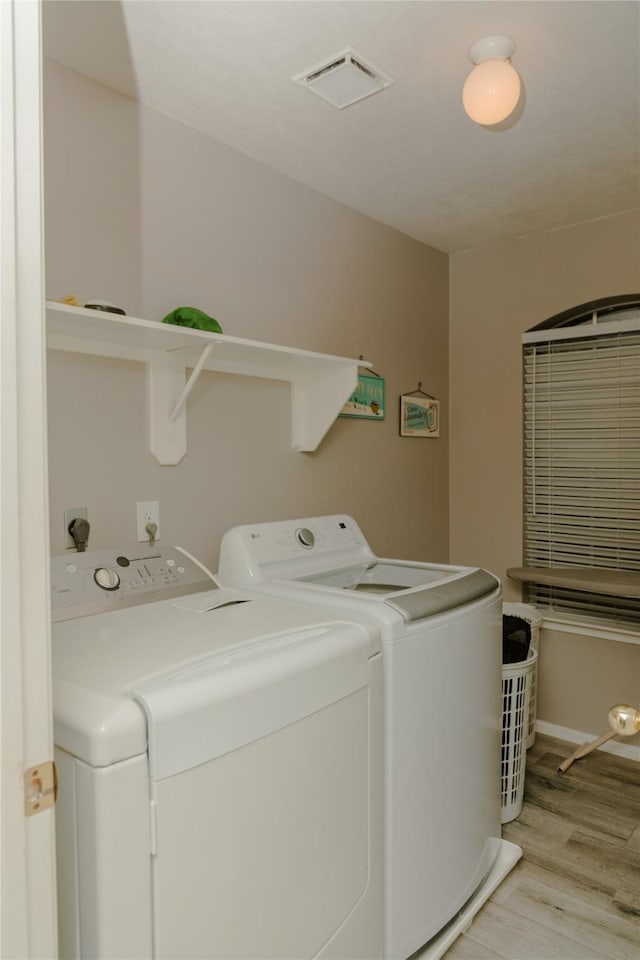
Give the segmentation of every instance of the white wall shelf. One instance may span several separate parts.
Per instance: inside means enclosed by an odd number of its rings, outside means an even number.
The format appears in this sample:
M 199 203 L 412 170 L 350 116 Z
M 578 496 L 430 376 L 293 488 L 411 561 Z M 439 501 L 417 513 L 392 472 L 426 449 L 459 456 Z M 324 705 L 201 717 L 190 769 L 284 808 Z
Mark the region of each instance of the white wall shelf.
M 316 449 L 356 386 L 359 367 L 371 367 L 369 362 L 322 354 L 152 321 L 47 301 L 47 347 L 51 349 L 144 362 L 147 369 L 150 449 L 160 464 L 176 464 L 184 457 L 187 446 L 186 419 L 186 400 L 201 371 L 205 370 L 284 381 L 291 384 L 292 422 L 292 449 L 307 452 Z M 184 377 L 187 369 L 193 370 L 188 380 Z

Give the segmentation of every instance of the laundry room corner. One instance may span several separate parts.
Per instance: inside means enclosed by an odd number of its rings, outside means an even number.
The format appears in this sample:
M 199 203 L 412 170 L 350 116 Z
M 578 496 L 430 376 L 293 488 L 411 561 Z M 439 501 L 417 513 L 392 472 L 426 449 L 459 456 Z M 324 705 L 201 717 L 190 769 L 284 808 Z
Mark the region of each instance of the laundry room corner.
M 348 509 L 383 552 L 448 560 L 448 256 L 334 201 L 201 133 L 49 59 L 46 65 L 45 138 L 47 287 L 49 298 L 101 296 L 124 307 L 127 314 L 157 321 L 178 304 L 191 304 L 212 314 L 228 335 L 369 361 L 385 380 L 387 408 L 382 422 L 337 418 L 315 453 L 292 452 L 289 387 L 269 379 L 202 372 L 188 400 L 187 454 L 177 466 L 159 466 L 148 451 L 145 380 L 141 363 L 49 350 L 49 429 L 52 553 L 64 549 L 63 510 L 70 502 L 88 504 L 92 547 L 132 539 L 136 500 L 159 500 L 164 542 L 180 542 L 214 567 L 223 531 L 235 523 Z M 440 437 L 423 443 L 398 437 L 398 397 L 422 380 L 441 401 Z M 75 141 L 75 132 L 82 127 L 92 134 Z
M 83 960 L 490 960 L 640 956 L 638 877 L 640 749 L 640 3 L 446 0 L 0 0 L 0 338 L 1 958 Z

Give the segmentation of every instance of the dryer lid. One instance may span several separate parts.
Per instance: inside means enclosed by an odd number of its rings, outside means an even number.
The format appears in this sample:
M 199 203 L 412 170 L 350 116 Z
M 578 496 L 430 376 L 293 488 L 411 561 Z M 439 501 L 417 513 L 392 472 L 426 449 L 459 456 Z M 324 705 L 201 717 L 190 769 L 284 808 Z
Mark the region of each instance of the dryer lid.
M 213 657 L 209 660 L 154 679 L 135 688 L 131 693 L 145 711 L 149 738 L 149 765 L 152 779 L 160 780 L 201 764 L 253 742 L 329 706 L 368 684 L 369 643 L 366 634 L 358 625 L 339 623 L 297 630 Z
M 175 712 L 188 709 L 188 698 L 183 693 L 173 694 L 181 685 L 174 679 L 165 686 L 166 697 L 158 695 L 168 677 L 184 676 L 184 684 L 194 691 L 189 679 L 214 673 L 241 651 L 248 660 L 261 643 L 275 641 L 316 628 L 326 628 L 331 637 L 347 633 L 361 638 L 368 657 L 374 643 L 370 628 L 330 621 L 322 610 L 275 597 L 266 597 L 222 587 L 174 600 L 163 601 L 55 623 L 52 630 L 54 712 L 54 732 L 56 745 L 94 766 L 104 766 L 147 751 L 147 724 L 167 708 Z M 379 650 L 380 638 L 376 632 L 376 645 Z

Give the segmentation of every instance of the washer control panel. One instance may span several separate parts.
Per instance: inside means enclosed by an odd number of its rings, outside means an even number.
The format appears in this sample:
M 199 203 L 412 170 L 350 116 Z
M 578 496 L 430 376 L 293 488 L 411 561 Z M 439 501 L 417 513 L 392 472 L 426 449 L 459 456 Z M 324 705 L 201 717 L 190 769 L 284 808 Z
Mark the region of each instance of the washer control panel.
M 161 547 L 157 545 L 137 544 L 130 548 L 111 550 L 100 550 L 60 555 L 51 558 L 51 595 L 52 617 L 54 621 L 107 611 L 209 589 L 216 589 L 216 585 L 201 567 L 177 547 Z
M 374 555 L 356 521 L 348 515 L 333 515 L 286 521 L 279 521 L 235 527 L 225 533 L 222 541 L 219 561 L 218 578 L 222 585 L 247 586 L 276 579 L 295 579 L 324 570 L 365 562 L 374 559 Z
M 315 535 L 307 526 L 296 530 L 295 536 L 298 543 L 305 548 L 310 549 L 315 545 Z

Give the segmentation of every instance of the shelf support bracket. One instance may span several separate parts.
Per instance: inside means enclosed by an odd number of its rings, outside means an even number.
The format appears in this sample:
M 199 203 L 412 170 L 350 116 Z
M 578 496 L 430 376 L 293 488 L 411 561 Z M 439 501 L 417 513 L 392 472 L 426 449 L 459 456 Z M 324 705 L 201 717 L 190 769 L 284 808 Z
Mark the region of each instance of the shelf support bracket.
M 205 346 L 189 378 L 185 384 L 186 363 L 179 350 L 156 354 L 147 361 L 149 432 L 150 451 L 161 465 L 174 465 L 180 462 L 186 454 L 187 446 L 187 434 L 186 401 L 194 386 L 215 344 L 211 343 Z
M 172 423 L 176 420 L 195 384 L 213 348 L 214 344 L 212 343 L 205 346 L 196 365 L 193 369 L 191 374 L 181 394 L 170 413 L 169 418 Z
M 174 465 L 180 462 L 187 452 L 186 409 L 183 405 L 172 420 L 170 415 L 173 399 L 185 390 L 185 361 L 169 353 L 158 353 L 147 361 L 147 384 L 150 452 L 161 465 Z
M 291 384 L 292 398 L 292 449 L 301 452 L 311 452 L 316 450 L 356 386 L 358 375 L 358 365 L 355 361 L 352 366 L 342 364 L 320 377 L 307 376 L 292 380 Z

